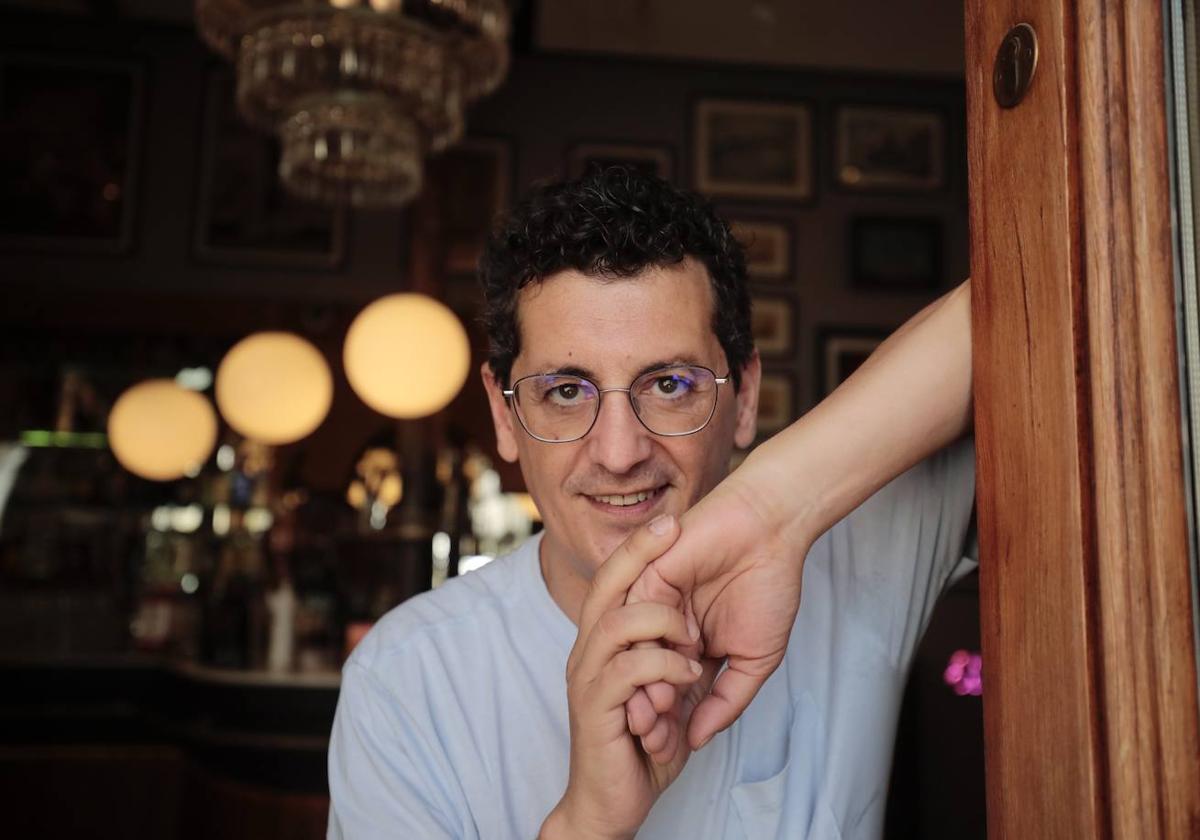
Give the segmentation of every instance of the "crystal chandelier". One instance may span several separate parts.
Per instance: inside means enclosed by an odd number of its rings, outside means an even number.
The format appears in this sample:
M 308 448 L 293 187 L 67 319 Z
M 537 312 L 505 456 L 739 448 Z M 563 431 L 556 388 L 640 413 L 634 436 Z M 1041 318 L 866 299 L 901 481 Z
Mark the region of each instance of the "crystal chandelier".
M 494 90 L 507 72 L 509 21 L 506 0 L 196 0 L 197 27 L 205 43 L 235 64 L 238 110 L 250 124 L 278 135 L 282 150 L 279 174 L 287 190 L 305 198 L 363 206 L 399 205 L 414 197 L 422 186 L 422 154 L 441 151 L 463 136 L 465 104 Z

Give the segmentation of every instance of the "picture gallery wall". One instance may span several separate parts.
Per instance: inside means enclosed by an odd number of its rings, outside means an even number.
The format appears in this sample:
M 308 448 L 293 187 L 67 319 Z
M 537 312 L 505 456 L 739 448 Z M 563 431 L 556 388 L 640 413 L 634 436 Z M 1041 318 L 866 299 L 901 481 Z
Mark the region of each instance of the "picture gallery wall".
M 848 377 L 883 338 L 928 303 L 967 278 L 969 272 L 966 183 L 964 89 L 959 80 L 858 77 L 817 71 L 708 66 L 547 56 L 518 61 L 507 87 L 480 106 L 470 120 L 472 134 L 505 144 L 512 171 L 497 176 L 522 188 L 539 180 L 579 174 L 591 163 L 624 163 L 653 173 L 710 197 L 746 248 L 753 298 L 753 328 L 765 369 L 760 407 L 760 440 L 783 428 Z
M 517 56 L 506 85 L 469 112 L 466 142 L 428 163 L 428 183 L 439 189 L 445 247 L 444 296 L 469 324 L 478 310 L 473 266 L 494 215 L 534 182 L 579 174 L 593 163 L 627 163 L 709 196 L 746 246 L 754 303 L 753 329 L 764 363 L 759 437 L 777 432 L 837 386 L 892 329 L 968 276 L 964 95 L 962 80 L 861 77 L 812 70 L 706 65 L 542 54 Z M 94 292 L 99 289 L 351 304 L 404 287 L 410 225 L 403 211 L 352 212 L 306 204 L 284 194 L 274 175 L 278 152 L 267 139 L 246 128 L 233 111 L 231 79 L 186 30 L 154 27 L 152 37 L 126 38 L 128 48 L 100 55 L 80 51 L 88 32 L 62 33 L 35 54 L 0 41 L 0 122 L 9 150 L 0 169 L 0 241 L 13 284 Z M 46 160 L 77 162 L 55 169 Z M 62 206 L 43 206 L 46 195 Z

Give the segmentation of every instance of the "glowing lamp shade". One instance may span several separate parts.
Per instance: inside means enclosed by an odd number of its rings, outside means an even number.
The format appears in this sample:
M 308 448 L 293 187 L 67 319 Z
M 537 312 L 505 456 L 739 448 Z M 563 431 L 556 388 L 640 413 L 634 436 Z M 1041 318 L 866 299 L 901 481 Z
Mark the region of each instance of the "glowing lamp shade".
M 344 347 L 344 367 L 351 386 L 368 406 L 386 415 L 397 418 L 415 418 L 434 414 L 446 406 L 460 391 L 468 375 L 470 352 L 466 331 L 455 314 L 440 302 L 421 294 L 404 293 L 386 296 L 368 305 L 356 318 L 349 328 Z
M 217 436 L 217 417 L 207 398 L 168 379 L 153 379 L 134 385 L 120 395 L 110 411 L 107 428 L 110 446 L 119 463 L 132 473 L 151 480 L 166 481 L 177 479 L 201 467 L 214 449 Z
M 329 412 L 333 391 L 332 373 L 322 354 L 309 342 L 295 334 L 284 332 L 263 332 L 248 336 L 229 350 L 218 368 L 215 391 L 217 403 L 222 415 L 233 429 L 248 439 L 274 445 L 290 443 L 305 437 L 317 428 Z

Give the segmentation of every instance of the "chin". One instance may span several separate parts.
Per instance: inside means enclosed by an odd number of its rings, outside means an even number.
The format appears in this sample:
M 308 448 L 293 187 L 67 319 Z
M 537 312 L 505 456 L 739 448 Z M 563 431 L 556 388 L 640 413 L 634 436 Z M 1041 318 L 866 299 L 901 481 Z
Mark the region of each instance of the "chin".
M 600 537 L 594 540 L 584 555 L 584 561 L 591 573 L 595 572 L 625 540 L 632 529 L 626 533 L 609 536 Z

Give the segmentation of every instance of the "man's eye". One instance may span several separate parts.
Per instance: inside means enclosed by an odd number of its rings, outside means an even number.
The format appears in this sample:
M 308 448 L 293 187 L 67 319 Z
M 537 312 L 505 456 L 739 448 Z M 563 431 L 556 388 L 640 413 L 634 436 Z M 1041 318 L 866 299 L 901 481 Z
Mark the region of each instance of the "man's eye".
M 670 396 L 681 395 L 689 390 L 690 384 L 684 379 L 676 375 L 658 377 L 655 382 L 655 393 L 659 395 Z
M 541 402 L 562 407 L 579 405 L 589 398 L 583 385 L 578 382 L 560 382 L 556 384 L 547 383 L 547 387 L 541 389 Z

